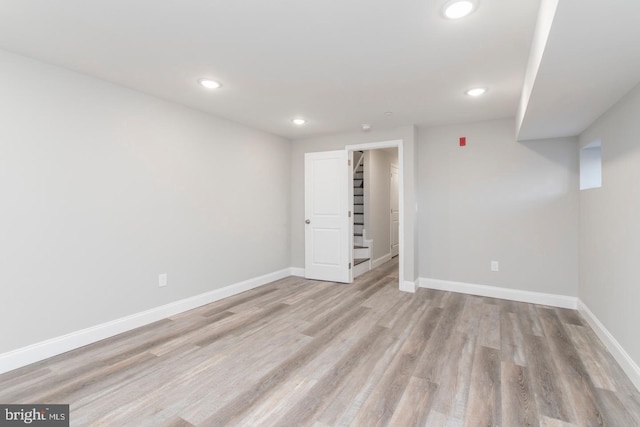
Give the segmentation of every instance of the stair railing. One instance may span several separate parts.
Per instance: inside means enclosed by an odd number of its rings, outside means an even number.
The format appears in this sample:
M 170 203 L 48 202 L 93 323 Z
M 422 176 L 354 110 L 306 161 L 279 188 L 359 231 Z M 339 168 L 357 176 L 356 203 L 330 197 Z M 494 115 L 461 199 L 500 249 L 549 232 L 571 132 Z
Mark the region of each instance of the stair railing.
M 361 154 L 358 160 L 354 164 L 353 172 L 354 170 L 354 173 L 361 164 L 362 164 L 364 158 L 364 154 L 363 152 L 359 152 L 357 153 L 361 153 Z

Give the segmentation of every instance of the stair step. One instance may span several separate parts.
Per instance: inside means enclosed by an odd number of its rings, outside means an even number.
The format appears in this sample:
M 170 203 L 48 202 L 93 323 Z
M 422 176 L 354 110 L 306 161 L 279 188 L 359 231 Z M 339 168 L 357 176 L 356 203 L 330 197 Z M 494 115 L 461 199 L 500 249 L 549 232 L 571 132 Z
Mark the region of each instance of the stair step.
M 370 258 L 365 258 L 361 259 L 354 259 L 354 267 L 365 262 L 369 261 Z

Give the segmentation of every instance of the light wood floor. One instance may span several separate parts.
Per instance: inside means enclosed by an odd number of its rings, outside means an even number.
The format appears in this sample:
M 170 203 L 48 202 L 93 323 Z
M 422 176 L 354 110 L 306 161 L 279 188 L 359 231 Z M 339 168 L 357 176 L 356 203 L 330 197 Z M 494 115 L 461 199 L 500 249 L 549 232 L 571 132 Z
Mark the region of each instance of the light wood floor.
M 71 403 L 71 425 L 142 426 L 308 426 L 417 426 L 640 426 L 640 395 L 576 311 L 421 289 L 414 295 L 397 291 L 397 263 L 393 261 L 361 277 L 352 285 L 308 281 L 291 277 L 30 366 L 0 376 L 0 403 Z

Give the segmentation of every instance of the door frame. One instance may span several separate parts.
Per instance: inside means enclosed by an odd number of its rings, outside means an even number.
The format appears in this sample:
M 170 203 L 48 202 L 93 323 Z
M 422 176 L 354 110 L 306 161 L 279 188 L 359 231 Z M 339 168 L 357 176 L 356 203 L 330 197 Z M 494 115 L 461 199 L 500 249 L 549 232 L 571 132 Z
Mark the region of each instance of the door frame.
M 393 140 L 377 142 L 357 144 L 346 145 L 345 148 L 350 154 L 356 151 L 362 151 L 387 148 L 397 148 L 398 152 L 398 163 L 399 183 L 398 181 L 399 217 L 399 281 L 398 288 L 403 291 L 404 275 L 404 263 L 405 259 L 404 236 L 404 167 L 403 144 L 403 139 Z M 353 266 L 353 243 L 349 249 L 352 264 Z M 350 192 L 350 205 L 353 206 L 353 191 Z

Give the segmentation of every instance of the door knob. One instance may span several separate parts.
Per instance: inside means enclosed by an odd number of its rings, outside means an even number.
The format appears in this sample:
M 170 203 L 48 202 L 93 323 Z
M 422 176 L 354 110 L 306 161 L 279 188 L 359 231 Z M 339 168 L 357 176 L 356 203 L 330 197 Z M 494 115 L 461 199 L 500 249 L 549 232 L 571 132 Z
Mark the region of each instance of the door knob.
M 305 222 L 306 224 L 310 224 L 310 220 L 308 219 L 306 219 Z

